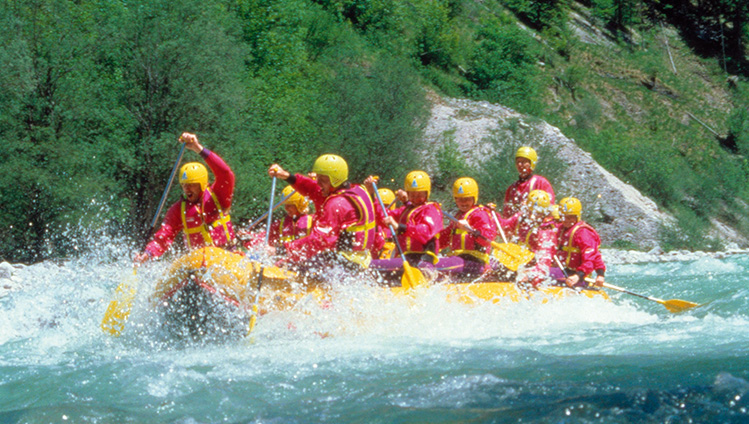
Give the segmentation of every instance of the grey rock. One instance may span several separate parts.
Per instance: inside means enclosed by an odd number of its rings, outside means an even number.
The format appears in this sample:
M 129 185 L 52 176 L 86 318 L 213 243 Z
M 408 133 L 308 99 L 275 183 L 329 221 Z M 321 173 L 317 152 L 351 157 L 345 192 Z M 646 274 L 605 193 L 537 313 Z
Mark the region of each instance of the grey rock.
M 659 246 L 657 246 L 647 252 L 649 256 L 650 255 L 663 255 L 664 253 L 663 249 Z
M 12 265 L 7 262 L 4 262 L 0 263 L 0 279 L 10 279 L 13 274 L 15 270 Z

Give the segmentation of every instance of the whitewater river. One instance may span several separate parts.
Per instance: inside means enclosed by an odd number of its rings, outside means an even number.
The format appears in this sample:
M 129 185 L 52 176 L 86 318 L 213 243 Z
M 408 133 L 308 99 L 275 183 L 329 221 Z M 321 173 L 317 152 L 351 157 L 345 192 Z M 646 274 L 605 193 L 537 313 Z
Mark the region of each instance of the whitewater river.
M 322 309 L 314 305 L 260 317 L 253 338 L 225 344 L 180 346 L 154 338 L 146 300 L 151 283 L 166 264 L 154 264 L 138 273 L 141 281 L 138 303 L 122 338 L 107 337 L 98 327 L 113 290 L 131 271 L 125 255 L 109 252 L 56 264 L 46 263 L 16 270 L 17 289 L 0 298 L 0 422 L 183 423 L 461 423 L 466 422 L 599 423 L 747 423 L 749 414 L 749 255 L 681 262 L 610 266 L 609 282 L 664 299 L 679 298 L 707 304 L 683 314 L 672 314 L 657 303 L 612 292 L 612 302 L 576 298 L 544 304 L 532 302 L 470 306 L 446 302 L 440 294 L 429 290 L 408 301 L 384 297 L 381 291 L 351 283 L 335 295 L 333 307 Z

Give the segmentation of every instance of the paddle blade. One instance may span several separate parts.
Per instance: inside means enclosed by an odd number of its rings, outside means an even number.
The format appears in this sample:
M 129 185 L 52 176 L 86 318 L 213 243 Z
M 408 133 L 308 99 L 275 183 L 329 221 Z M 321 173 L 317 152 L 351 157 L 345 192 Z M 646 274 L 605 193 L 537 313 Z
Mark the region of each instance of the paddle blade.
M 296 277 L 296 273 L 289 271 L 277 267 L 267 266 L 269 267 L 264 267 L 263 272 L 263 278 L 267 279 L 282 280 L 290 279 Z
M 667 309 L 669 311 L 673 313 L 677 313 L 682 312 L 686 310 L 700 306 L 700 304 L 688 301 L 677 299 L 671 299 L 661 302 Z
M 249 335 L 254 329 L 256 325 L 257 318 L 258 312 L 258 306 L 256 302 L 253 306 L 252 311 L 252 315 L 250 319 L 248 330 L 247 334 Z
M 132 308 L 136 293 L 135 282 L 135 272 L 131 278 L 121 283 L 115 290 L 114 298 L 110 303 L 105 313 L 101 323 L 101 327 L 104 332 L 116 337 L 121 335 Z
M 492 242 L 493 249 L 492 254 L 494 258 L 511 271 L 516 271 L 520 266 L 525 264 L 532 260 L 534 256 L 534 253 L 527 249 L 519 245 L 510 243 L 498 243 Z
M 417 268 L 413 268 L 407 261 L 403 261 L 403 267 L 402 286 L 407 289 L 415 288 L 422 285 L 426 285 L 427 281 L 420 270 Z

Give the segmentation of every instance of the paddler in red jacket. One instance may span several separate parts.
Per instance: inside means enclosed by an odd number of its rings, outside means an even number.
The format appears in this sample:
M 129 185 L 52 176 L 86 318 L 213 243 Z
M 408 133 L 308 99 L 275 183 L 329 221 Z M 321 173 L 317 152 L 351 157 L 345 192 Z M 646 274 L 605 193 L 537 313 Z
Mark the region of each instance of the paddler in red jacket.
M 551 202 L 554 203 L 555 199 L 553 188 L 547 179 L 542 176 L 533 174 L 538 160 L 538 156 L 534 149 L 530 147 L 524 146 L 518 149 L 515 156 L 515 163 L 519 176 L 518 180 L 509 186 L 505 193 L 504 202 L 502 213 L 502 218 L 509 218 L 519 211 L 522 206 L 525 202 L 529 193 L 536 189 L 546 191 L 550 196 Z
M 571 287 L 588 285 L 584 280 L 595 271 L 597 275 L 595 285 L 601 287 L 605 281 L 604 277 L 606 268 L 599 249 L 600 245 L 600 236 L 590 225 L 581 220 L 582 206 L 579 200 L 572 197 L 561 199 L 559 206 L 559 211 L 562 216 L 562 222 L 558 239 L 558 256 L 565 267 L 566 278 L 565 283 Z
M 448 256 L 440 258 L 434 268 L 438 271 L 453 274 L 463 274 L 476 277 L 484 273 L 488 266 L 492 249 L 490 241 L 496 237 L 497 231 L 489 210 L 485 207 L 478 204 L 479 186 L 473 178 L 464 177 L 456 180 L 453 185 L 452 194 L 459 211 L 455 217 L 459 222 L 451 221 L 448 227 L 441 231 L 439 238 L 442 243 L 447 244 L 446 248 Z M 484 237 L 477 236 L 476 232 Z
M 394 210 L 382 211 L 378 204 L 377 210 L 378 216 L 378 223 L 385 226 L 392 226 L 396 231 L 397 239 L 404 252 L 406 259 L 411 266 L 421 267 L 420 263 L 436 264 L 439 245 L 438 235 L 443 228 L 443 221 L 441 209 L 438 203 L 428 201 L 431 189 L 431 181 L 427 173 L 423 171 L 412 171 L 406 176 L 404 185 L 405 190 L 398 190 L 395 195 L 405 205 Z M 402 270 L 402 261 L 400 257 L 372 260 L 371 269 L 382 272 L 394 272 Z M 369 176 L 365 182 L 369 190 L 373 192 L 371 184 L 377 177 Z
M 217 154 L 206 149 L 200 144 L 196 135 L 184 132 L 178 140 L 186 144 L 186 148 L 200 155 L 208 165 L 215 177 L 215 182 L 208 187 L 208 174 L 205 166 L 197 162 L 188 163 L 182 166 L 179 173 L 179 179 L 183 192 L 183 198 L 170 207 L 160 228 L 155 234 L 143 253 L 136 255 L 135 262 L 141 263 L 153 258 L 158 258 L 169 248 L 178 233 L 183 232 L 187 249 L 195 249 L 206 246 L 226 247 L 232 244 L 235 236 L 229 214 L 236 180 L 231 169 Z
M 294 191 L 293 186 L 286 186 L 283 191 L 283 197 L 290 196 L 283 202 L 286 215 L 282 218 L 273 222 L 271 226 L 271 232 L 269 236 L 269 244 L 275 246 L 304 237 L 310 234 L 312 229 L 312 217 L 309 213 L 309 203 L 307 199 L 299 193 Z
M 291 174 L 276 164 L 270 167 L 268 173 L 271 177 L 277 177 L 287 181 L 300 195 L 308 197 L 314 204 L 316 211 L 313 217 L 312 228 L 309 234 L 299 239 L 282 243 L 286 258 L 282 261 L 296 263 L 302 271 L 316 271 L 312 268 L 328 266 L 335 262 L 354 269 L 367 267 L 371 259 L 371 252 L 375 239 L 375 213 L 373 203 L 363 186 L 348 183 L 348 166 L 344 159 L 337 155 L 327 154 L 319 157 L 315 162 L 312 170 L 316 175 L 316 180 L 301 174 Z
M 286 186 L 283 190 L 283 197 L 287 199 L 282 202 L 286 213 L 281 219 L 274 220 L 271 224 L 271 231 L 267 241 L 270 246 L 279 246 L 283 243 L 297 239 L 306 236 L 311 232 L 312 224 L 312 217 L 309 213 L 309 201 L 303 196 L 298 193 L 290 186 Z M 239 237 L 245 236 L 244 247 L 250 249 L 263 244 L 265 237 L 265 231 L 250 233 L 242 233 L 240 230 Z

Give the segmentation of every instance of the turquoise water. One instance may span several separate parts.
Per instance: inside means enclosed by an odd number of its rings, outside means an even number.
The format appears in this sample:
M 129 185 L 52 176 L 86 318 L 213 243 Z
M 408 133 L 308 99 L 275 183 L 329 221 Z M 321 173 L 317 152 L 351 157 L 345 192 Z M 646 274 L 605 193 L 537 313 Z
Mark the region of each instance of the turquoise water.
M 253 338 L 224 344 L 178 346 L 155 337 L 146 297 L 152 280 L 167 266 L 161 263 L 140 271 L 139 300 L 122 338 L 111 338 L 98 327 L 115 286 L 131 272 L 124 255 L 113 252 L 57 264 L 45 263 L 17 271 L 23 287 L 0 299 L 0 422 L 183 423 L 412 423 L 514 422 L 535 423 L 660 423 L 749 422 L 749 277 L 749 256 L 673 263 L 611 266 L 608 281 L 648 295 L 696 301 L 707 305 L 679 315 L 671 314 L 660 304 L 612 292 L 612 302 L 575 298 L 544 304 L 532 302 L 470 306 L 446 302 L 438 289 L 422 291 L 409 300 L 389 298 L 379 290 L 350 281 L 335 293 L 332 308 L 322 309 L 310 301 L 292 311 L 272 313 L 260 318 Z

